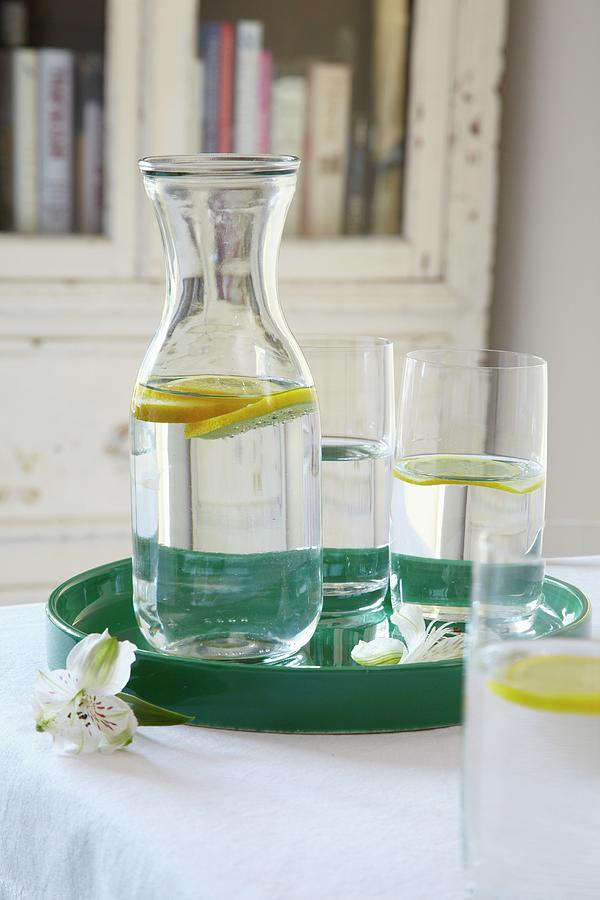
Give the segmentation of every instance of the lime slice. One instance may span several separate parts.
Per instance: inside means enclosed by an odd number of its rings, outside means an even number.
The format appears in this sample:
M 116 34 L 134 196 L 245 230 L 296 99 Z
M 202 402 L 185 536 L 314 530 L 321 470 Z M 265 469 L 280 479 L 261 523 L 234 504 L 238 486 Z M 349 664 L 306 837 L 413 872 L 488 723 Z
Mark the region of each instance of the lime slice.
M 458 485 L 486 487 L 521 494 L 532 492 L 544 484 L 544 471 L 539 464 L 526 460 L 481 456 L 455 455 L 432 455 L 405 457 L 397 461 L 393 473 L 396 478 L 407 483 L 421 486 L 442 485 Z
M 296 387 L 284 390 L 277 382 L 236 376 L 198 376 L 170 380 L 153 385 L 138 384 L 135 389 L 132 404 L 132 415 L 139 420 L 158 423 L 185 424 L 185 438 L 201 437 L 208 438 L 225 437 L 270 424 L 280 423 L 316 410 L 316 395 L 313 387 Z
M 507 700 L 527 707 L 561 713 L 574 713 L 600 716 L 600 657 L 574 656 L 564 654 L 532 656 L 521 659 L 508 665 L 500 678 L 488 680 L 488 687 L 497 695 Z

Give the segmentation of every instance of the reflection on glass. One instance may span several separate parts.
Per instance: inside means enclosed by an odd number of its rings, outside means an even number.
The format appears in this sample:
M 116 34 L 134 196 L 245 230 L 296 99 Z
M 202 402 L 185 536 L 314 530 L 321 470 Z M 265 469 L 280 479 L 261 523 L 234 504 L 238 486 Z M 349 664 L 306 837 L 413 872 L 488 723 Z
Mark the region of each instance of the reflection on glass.
M 293 154 L 303 159 L 296 195 L 286 225 L 286 236 L 333 236 L 343 234 L 399 234 L 402 226 L 402 192 L 410 14 L 409 0 L 331 0 L 327 4 L 289 0 L 282 17 L 280 4 L 270 0 L 202 0 L 197 68 L 200 115 L 198 149 L 211 153 L 221 152 Z

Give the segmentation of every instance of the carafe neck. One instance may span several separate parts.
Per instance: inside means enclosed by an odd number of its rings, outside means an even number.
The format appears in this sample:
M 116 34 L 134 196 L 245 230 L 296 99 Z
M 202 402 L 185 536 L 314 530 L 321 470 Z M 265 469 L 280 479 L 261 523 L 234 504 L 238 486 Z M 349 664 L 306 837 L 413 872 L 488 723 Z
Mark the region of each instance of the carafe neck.
M 281 158 L 194 157 L 197 163 L 188 165 L 188 171 L 157 170 L 143 170 L 146 190 L 154 205 L 164 245 L 167 275 L 165 318 L 171 321 L 197 315 L 205 325 L 217 324 L 235 326 L 264 317 L 285 327 L 278 301 L 276 276 L 278 254 L 285 218 L 295 187 L 297 161 L 289 159 L 282 167 Z

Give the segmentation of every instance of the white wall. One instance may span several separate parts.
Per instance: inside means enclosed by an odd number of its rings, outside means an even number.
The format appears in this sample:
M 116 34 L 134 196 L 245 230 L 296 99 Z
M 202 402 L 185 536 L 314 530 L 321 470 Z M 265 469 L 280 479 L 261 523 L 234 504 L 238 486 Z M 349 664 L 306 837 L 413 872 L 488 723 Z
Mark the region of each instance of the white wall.
M 547 525 L 544 551 L 549 555 L 600 552 L 600 0 L 511 0 L 501 155 L 500 202 L 495 297 L 492 312 L 491 346 L 530 351 L 547 358 L 549 365 L 549 444 Z

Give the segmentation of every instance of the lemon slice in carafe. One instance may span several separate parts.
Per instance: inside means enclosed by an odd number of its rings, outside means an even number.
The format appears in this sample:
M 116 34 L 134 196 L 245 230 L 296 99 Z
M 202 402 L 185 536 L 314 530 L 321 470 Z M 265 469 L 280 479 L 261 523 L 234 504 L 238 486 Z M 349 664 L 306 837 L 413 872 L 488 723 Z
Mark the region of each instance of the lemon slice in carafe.
M 185 424 L 185 437 L 189 439 L 197 437 L 212 439 L 230 436 L 272 424 L 278 424 L 317 410 L 315 388 L 302 386 L 287 387 L 273 381 L 235 376 L 196 376 L 162 381 L 151 384 L 137 384 L 132 403 L 132 415 L 139 420 L 158 423 Z

